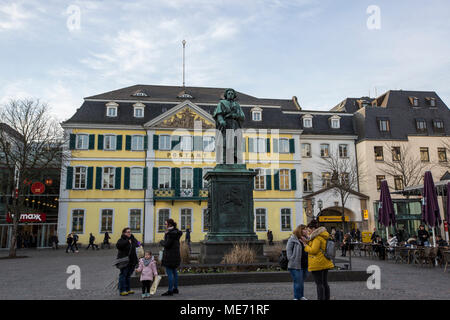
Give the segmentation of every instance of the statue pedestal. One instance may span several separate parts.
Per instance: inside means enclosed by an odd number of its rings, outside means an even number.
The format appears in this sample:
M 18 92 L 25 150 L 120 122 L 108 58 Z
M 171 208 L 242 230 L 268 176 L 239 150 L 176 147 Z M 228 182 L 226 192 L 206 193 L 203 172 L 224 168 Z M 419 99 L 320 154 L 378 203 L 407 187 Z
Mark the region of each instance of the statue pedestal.
M 234 164 L 228 165 L 225 164 L 221 165 L 217 165 L 215 169 L 207 173 L 205 177 L 209 184 L 209 197 L 208 201 L 209 223 L 209 231 L 201 245 L 200 263 L 220 263 L 224 255 L 231 250 L 234 243 L 246 243 L 256 251 L 258 257 L 257 261 L 264 260 L 263 253 L 263 247 L 264 241 L 259 241 L 254 229 L 253 191 L 254 177 L 257 172 L 247 170 L 245 164 Z

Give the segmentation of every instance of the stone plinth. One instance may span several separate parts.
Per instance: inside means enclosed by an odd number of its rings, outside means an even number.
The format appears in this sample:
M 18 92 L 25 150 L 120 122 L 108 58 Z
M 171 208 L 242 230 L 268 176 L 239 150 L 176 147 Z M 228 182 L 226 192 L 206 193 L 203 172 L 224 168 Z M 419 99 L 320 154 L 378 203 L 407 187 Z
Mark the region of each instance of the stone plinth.
M 207 241 L 200 241 L 200 250 L 199 263 L 204 264 L 217 264 L 221 263 L 223 258 L 225 254 L 231 251 L 233 247 L 236 242 L 228 241 L 215 242 Z M 263 240 L 255 240 L 257 241 L 252 241 L 238 242 L 244 244 L 248 244 L 250 248 L 254 250 L 256 254 L 256 262 L 267 262 L 268 258 L 264 256 L 263 248 L 265 241 Z

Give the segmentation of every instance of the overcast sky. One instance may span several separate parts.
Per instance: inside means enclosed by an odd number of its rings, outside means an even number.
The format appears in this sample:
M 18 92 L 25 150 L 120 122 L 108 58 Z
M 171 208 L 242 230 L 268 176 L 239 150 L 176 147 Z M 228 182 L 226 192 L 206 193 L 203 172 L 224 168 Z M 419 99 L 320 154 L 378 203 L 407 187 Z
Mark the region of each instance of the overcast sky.
M 11 98 L 34 97 L 49 103 L 60 120 L 68 119 L 82 103 L 84 97 L 136 84 L 182 85 L 182 40 L 186 39 L 186 86 L 232 87 L 239 91 L 262 98 L 289 98 L 297 96 L 302 107 L 307 109 L 328 110 L 347 97 L 374 96 L 390 89 L 436 91 L 446 104 L 450 106 L 450 0 L 399 0 L 393 1 L 337 0 L 181 0 L 125 1 L 121 0 L 73 1 L 18 1 L 0 0 L 0 104 Z

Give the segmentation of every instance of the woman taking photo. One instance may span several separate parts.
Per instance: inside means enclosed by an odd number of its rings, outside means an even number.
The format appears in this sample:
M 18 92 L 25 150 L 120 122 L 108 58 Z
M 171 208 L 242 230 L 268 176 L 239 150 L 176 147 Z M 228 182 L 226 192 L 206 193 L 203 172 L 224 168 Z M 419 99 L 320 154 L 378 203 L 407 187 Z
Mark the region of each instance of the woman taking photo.
M 328 270 L 334 268 L 333 262 L 325 257 L 323 252 L 325 252 L 327 240 L 330 236 L 325 227 L 319 227 L 318 222 L 314 220 L 308 224 L 309 234 L 309 241 L 306 245 L 306 241 L 302 240 L 305 245 L 305 250 L 308 254 L 308 269 L 312 274 L 316 283 L 318 300 L 330 300 L 330 289 L 328 283 Z
M 288 240 L 286 248 L 286 252 L 288 260 L 288 269 L 292 277 L 293 281 L 294 296 L 294 300 L 307 300 L 304 296 L 304 281 L 308 274 L 308 256 L 304 249 L 304 244 L 299 240 L 307 241 L 307 231 L 305 225 L 299 225 Z
M 179 266 L 181 262 L 180 249 L 180 239 L 182 235 L 182 231 L 181 231 L 176 228 L 176 224 L 173 219 L 167 219 L 165 222 L 166 231 L 165 233 L 164 240 L 161 240 L 160 243 L 164 248 L 163 256 L 162 260 L 162 264 L 165 268 L 168 279 L 169 287 L 167 292 L 161 295 L 166 296 L 171 296 L 179 293 L 178 288 L 178 275 L 176 270 Z
M 135 292 L 130 290 L 130 278 L 135 268 L 138 263 L 138 259 L 136 253 L 136 249 L 138 246 L 137 240 L 135 238 L 132 234 L 130 228 L 125 228 L 122 232 L 121 238 L 117 241 L 116 247 L 118 251 L 117 259 L 128 257 L 128 264 L 124 267 L 120 269 L 119 280 L 118 288 L 121 296 L 125 296 L 131 294 Z

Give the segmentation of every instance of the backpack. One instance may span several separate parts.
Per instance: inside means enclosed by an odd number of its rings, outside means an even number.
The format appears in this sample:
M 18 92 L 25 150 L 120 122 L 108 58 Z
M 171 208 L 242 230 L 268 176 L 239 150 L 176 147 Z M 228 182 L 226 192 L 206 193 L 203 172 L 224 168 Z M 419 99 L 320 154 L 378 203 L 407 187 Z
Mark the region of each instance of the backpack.
M 73 238 L 74 242 L 77 242 L 78 240 L 78 235 L 76 234 L 74 234 Z
M 325 251 L 321 250 L 324 255 L 326 259 L 330 260 L 334 260 L 336 251 L 335 248 L 335 243 L 333 240 L 329 239 L 327 239 L 326 243 L 326 247 Z
M 286 250 L 282 250 L 282 251 L 279 258 L 279 264 L 282 270 L 287 270 L 288 268 L 288 260 Z

